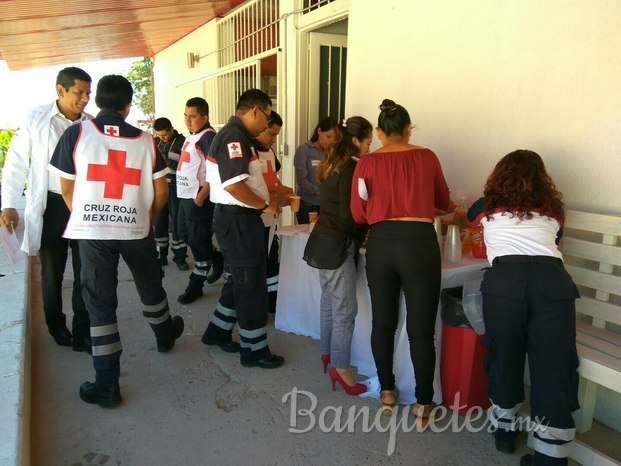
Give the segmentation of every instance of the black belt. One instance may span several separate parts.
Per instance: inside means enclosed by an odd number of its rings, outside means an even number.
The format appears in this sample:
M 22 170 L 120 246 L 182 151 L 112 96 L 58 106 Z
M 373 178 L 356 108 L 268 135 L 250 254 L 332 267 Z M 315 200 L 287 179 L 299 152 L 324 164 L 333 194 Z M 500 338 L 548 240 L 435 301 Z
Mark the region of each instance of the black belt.
M 248 208 L 242 206 L 236 205 L 216 204 L 215 210 L 220 212 L 236 214 L 248 214 L 257 216 L 261 215 L 263 211 L 259 209 Z
M 497 257 L 493 260 L 492 265 L 507 263 L 524 263 L 547 264 L 562 264 L 562 260 L 559 258 L 551 256 L 539 256 L 517 255 L 507 255 L 503 256 Z

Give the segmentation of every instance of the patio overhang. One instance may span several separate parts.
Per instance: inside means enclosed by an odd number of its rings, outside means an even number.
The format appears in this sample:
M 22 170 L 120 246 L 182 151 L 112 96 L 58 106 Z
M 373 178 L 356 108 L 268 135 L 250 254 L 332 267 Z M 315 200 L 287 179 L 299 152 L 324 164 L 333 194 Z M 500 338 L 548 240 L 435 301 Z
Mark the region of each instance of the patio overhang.
M 5 60 L 10 70 L 21 70 L 38 67 L 108 59 L 152 56 L 216 17 L 223 16 L 245 0 L 154 0 L 150 1 L 124 0 L 89 1 L 79 0 L 51 1 L 16 0 L 2 3 L 0 14 L 0 58 Z

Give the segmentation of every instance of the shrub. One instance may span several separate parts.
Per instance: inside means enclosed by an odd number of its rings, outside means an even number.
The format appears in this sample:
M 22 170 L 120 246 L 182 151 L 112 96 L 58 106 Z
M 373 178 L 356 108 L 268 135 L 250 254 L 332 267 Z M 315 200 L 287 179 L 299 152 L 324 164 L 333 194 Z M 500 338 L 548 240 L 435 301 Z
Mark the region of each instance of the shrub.
M 15 133 L 15 130 L 9 129 L 2 129 L 0 132 L 0 184 L 2 180 L 2 171 L 8 150 L 10 142 L 12 138 Z

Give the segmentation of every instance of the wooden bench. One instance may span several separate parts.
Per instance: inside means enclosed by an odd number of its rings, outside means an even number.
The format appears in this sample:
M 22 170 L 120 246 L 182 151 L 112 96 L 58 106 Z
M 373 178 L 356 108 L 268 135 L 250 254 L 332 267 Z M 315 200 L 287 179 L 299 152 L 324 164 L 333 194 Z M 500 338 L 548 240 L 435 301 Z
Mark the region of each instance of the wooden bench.
M 579 372 L 581 376 L 579 394 L 581 409 L 575 413 L 576 429 L 578 433 L 591 430 L 598 387 L 602 386 L 621 394 L 621 310 L 621 217 L 603 215 L 567 210 L 561 247 L 566 268 L 580 290 L 581 298 L 576 301 L 577 321 L 577 347 L 580 363 Z

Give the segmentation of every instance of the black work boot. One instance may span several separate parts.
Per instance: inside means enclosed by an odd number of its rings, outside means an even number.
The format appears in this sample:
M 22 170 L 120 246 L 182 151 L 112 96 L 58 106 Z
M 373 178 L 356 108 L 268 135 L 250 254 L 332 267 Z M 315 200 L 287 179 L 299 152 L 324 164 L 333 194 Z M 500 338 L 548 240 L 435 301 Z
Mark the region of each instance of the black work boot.
M 183 304 L 188 304 L 193 302 L 199 298 L 203 295 L 203 291 L 202 286 L 198 287 L 190 284 L 186 289 L 177 299 L 178 303 Z
M 84 382 L 80 387 L 79 394 L 81 399 L 87 403 L 98 404 L 102 407 L 107 408 L 112 408 L 121 403 L 122 399 L 120 392 L 120 388 L 118 384 L 111 387 L 107 387 L 101 386 L 96 383 L 88 382 Z
M 203 295 L 203 285 L 206 278 L 193 273 L 190 275 L 188 287 L 186 289 L 176 300 L 181 304 L 188 304 L 193 302 L 199 298 Z
M 88 354 L 92 354 L 92 342 L 90 337 L 82 337 L 74 335 L 73 341 L 72 343 L 73 347 L 73 351 L 80 352 L 87 352 Z
M 224 258 L 221 252 L 217 250 L 214 250 L 212 258 L 211 272 L 207 275 L 207 283 L 212 284 L 216 282 L 222 275 L 224 270 Z
M 519 431 L 514 431 L 498 428 L 493 434 L 495 438 L 495 446 L 498 451 L 505 453 L 514 453 L 516 448 L 516 439 Z
M 172 317 L 172 318 L 170 331 L 166 337 L 157 339 L 157 351 L 163 353 L 169 352 L 175 344 L 176 339 L 180 337 L 183 332 L 184 328 L 184 322 L 181 316 L 176 316 Z
M 62 346 L 71 347 L 72 345 L 72 334 L 64 324 L 62 327 L 53 328 L 49 328 L 49 333 L 53 338 L 58 345 Z

